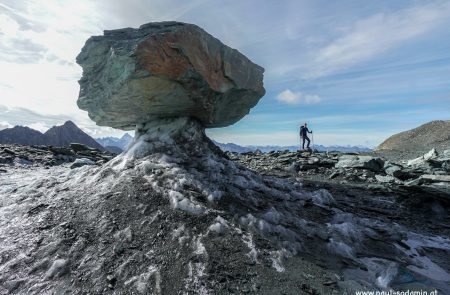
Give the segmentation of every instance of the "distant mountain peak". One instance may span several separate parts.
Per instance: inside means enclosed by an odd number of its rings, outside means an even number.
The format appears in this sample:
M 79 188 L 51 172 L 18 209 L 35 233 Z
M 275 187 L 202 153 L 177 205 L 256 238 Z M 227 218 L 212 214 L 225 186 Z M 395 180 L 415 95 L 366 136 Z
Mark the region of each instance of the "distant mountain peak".
M 15 125 L 17 126 L 14 126 L 10 128 L 4 129 L 5 130 L 23 130 L 35 132 L 41 133 L 40 131 L 33 129 L 27 126 Z
M 280 151 L 285 150 L 294 151 L 298 151 L 301 147 L 299 145 L 291 146 L 270 146 L 272 145 L 260 146 L 256 145 L 250 146 L 242 146 L 232 143 L 225 143 L 227 144 L 216 142 L 218 141 L 212 141 L 224 151 L 236 152 L 240 153 L 247 152 L 253 152 L 259 149 L 261 152 Z M 338 145 L 330 146 L 316 145 L 315 144 L 314 148 L 320 151 L 331 151 L 354 152 L 369 152 L 372 150 L 368 147 L 348 146 L 336 146 Z
M 75 123 L 70 120 L 66 121 L 62 126 L 67 127 L 73 127 L 78 128 L 78 127 Z
M 123 140 L 128 140 L 133 138 L 130 134 L 126 133 L 120 138 Z
M 103 147 L 99 144 L 91 137 L 80 129 L 75 123 L 69 120 L 62 125 L 52 127 L 43 134 L 40 132 L 31 128 L 22 126 L 16 126 L 12 128 L 5 129 L 0 131 L 0 143 L 28 145 L 42 145 L 65 146 L 69 145 L 71 143 L 81 143 L 93 148 L 95 148 L 103 150 Z
M 126 133 L 120 138 L 114 137 L 110 137 L 96 138 L 96 141 L 104 147 L 118 147 L 123 150 L 125 150 L 132 141 L 134 137 L 127 133 Z

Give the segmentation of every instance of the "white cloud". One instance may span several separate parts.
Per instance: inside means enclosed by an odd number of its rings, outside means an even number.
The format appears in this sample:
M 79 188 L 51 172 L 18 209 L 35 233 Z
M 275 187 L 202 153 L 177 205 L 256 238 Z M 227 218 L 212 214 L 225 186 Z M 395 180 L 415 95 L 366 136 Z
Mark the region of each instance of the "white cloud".
M 0 34 L 9 35 L 13 35 L 17 33 L 20 27 L 18 23 L 8 16 L 6 15 L 0 15 Z
M 43 122 L 34 122 L 34 123 L 26 125 L 26 126 L 35 130 L 37 130 L 43 133 L 47 131 L 49 128 L 49 126 Z
M 10 122 L 4 121 L 0 121 L 0 130 L 3 130 L 4 129 L 13 127 L 14 126 L 9 123 Z
M 305 78 L 316 78 L 344 70 L 354 65 L 371 59 L 386 51 L 399 46 L 405 42 L 428 32 L 444 22 L 450 17 L 450 2 L 436 1 L 431 3 L 412 7 L 391 13 L 380 13 L 356 22 L 349 28 L 345 29 L 345 34 L 326 46 L 318 50 L 314 57 L 310 67 L 311 69 L 305 74 Z
M 276 99 L 281 102 L 288 104 L 292 104 L 292 105 L 304 103 L 305 104 L 312 104 L 317 103 L 321 101 L 321 98 L 317 95 L 305 95 L 300 92 L 294 92 L 289 89 L 286 89 L 277 95 Z

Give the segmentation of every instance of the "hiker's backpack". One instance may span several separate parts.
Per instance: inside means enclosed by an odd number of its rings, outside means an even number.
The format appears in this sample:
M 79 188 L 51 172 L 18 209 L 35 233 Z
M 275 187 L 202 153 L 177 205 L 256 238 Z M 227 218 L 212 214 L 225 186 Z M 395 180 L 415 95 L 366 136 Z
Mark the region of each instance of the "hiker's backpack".
M 304 131 L 305 126 L 304 128 L 303 124 L 300 128 L 300 136 L 303 137 Z

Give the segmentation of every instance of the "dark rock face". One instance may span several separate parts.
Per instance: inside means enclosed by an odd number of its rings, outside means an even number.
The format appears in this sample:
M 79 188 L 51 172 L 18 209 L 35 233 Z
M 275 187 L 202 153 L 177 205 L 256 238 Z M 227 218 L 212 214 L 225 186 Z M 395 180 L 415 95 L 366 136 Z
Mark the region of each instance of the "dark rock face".
M 238 51 L 230 48 L 195 25 L 173 22 L 148 23 L 137 29 L 130 28 L 103 32 L 104 36 L 91 37 L 87 42 L 77 58 L 77 63 L 83 67 L 83 76 L 80 81 L 80 92 L 78 103 L 80 108 L 89 112 L 89 116 L 99 125 L 128 130 L 134 129 L 135 125 L 166 117 L 191 117 L 197 119 L 206 127 L 222 127 L 235 123 L 247 114 L 265 93 L 263 86 L 263 68 L 253 63 Z
M 92 148 L 96 148 L 100 150 L 104 150 L 103 146 L 98 143 L 91 137 L 80 129 L 72 121 L 67 121 L 62 125 L 53 127 L 43 134 L 40 132 L 27 127 L 18 126 L 0 131 L 0 143 L 7 144 L 36 145 L 63 146 L 67 146 L 71 143 L 79 143 L 84 144 Z

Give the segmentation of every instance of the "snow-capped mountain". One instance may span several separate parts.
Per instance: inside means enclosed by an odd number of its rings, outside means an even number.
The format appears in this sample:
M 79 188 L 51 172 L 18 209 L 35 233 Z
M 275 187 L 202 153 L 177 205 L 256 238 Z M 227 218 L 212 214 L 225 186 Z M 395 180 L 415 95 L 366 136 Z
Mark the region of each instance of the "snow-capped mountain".
M 132 141 L 133 137 L 127 133 L 126 133 L 120 138 L 114 137 L 110 137 L 96 138 L 95 140 L 104 147 L 111 147 L 111 146 L 120 148 L 121 150 L 125 150 Z

